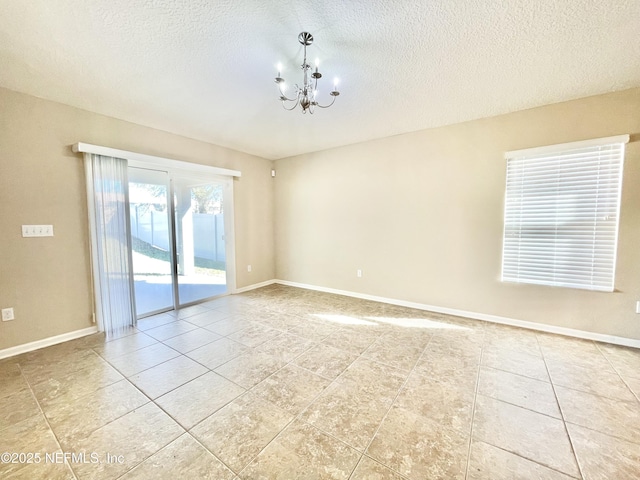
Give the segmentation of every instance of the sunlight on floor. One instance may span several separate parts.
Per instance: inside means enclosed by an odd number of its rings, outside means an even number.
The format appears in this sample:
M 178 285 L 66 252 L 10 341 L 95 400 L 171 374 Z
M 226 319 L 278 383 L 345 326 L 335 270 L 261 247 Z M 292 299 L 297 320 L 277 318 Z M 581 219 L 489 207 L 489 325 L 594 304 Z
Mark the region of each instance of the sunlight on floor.
M 425 318 L 416 318 L 374 317 L 372 316 L 361 318 L 346 315 L 330 314 L 311 314 L 311 316 L 337 324 L 350 325 L 376 326 L 381 323 L 400 327 L 411 328 L 429 329 L 454 330 L 466 331 L 470 330 L 469 328 L 449 323 L 441 322 Z
M 335 323 L 347 325 L 362 325 L 375 326 L 376 323 L 361 319 L 350 316 L 343 315 L 329 314 L 311 314 L 312 316 Z
M 460 330 L 466 331 L 471 329 L 458 325 L 436 321 L 424 318 L 402 318 L 380 317 L 365 317 L 368 319 L 376 322 L 380 322 L 396 326 L 412 328 L 433 329 Z

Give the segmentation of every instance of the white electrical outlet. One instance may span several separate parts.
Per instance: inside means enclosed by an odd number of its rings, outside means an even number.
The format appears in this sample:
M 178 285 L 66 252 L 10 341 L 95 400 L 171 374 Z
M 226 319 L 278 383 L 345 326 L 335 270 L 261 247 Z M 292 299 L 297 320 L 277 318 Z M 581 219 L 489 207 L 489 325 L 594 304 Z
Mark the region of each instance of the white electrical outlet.
M 6 309 L 2 309 L 2 321 L 9 321 L 14 320 L 14 312 L 13 308 L 4 308 Z
M 252 267 L 251 265 L 247 265 L 247 270 L 248 272 L 252 272 Z
M 22 225 L 22 237 L 39 237 L 54 236 L 53 229 L 53 225 Z
M 636 306 L 636 313 L 640 314 L 640 301 L 637 301 Z
M 359 269 L 357 271 L 357 276 L 358 278 L 362 277 L 362 271 L 363 270 Z

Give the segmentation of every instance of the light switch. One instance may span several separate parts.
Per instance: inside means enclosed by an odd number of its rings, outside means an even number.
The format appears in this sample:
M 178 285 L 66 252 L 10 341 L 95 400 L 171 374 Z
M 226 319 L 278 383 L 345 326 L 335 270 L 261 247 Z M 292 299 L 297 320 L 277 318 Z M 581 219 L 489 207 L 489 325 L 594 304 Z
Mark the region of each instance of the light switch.
M 53 229 L 53 225 L 22 225 L 22 237 L 39 237 L 54 236 Z

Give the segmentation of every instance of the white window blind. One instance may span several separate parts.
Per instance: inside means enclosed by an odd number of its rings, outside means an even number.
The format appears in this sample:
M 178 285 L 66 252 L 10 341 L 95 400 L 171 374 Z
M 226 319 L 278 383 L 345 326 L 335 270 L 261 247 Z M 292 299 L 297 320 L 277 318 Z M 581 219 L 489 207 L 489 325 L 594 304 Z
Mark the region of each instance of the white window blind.
M 502 272 L 502 280 L 507 281 L 608 291 L 613 291 L 614 283 L 624 149 L 629 137 L 625 135 L 616 137 L 539 148 L 506 153 L 507 171 Z

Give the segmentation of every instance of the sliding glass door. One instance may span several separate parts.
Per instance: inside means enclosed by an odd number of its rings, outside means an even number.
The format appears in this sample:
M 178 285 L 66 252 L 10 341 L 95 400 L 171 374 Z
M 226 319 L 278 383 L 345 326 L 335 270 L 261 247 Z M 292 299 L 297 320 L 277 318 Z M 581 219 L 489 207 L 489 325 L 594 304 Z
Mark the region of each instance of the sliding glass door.
M 172 175 L 168 172 L 129 166 L 129 196 L 135 299 L 138 318 L 198 302 L 227 293 L 227 239 L 226 230 L 231 218 L 225 218 L 225 199 L 230 189 L 229 180 Z
M 178 298 L 181 305 L 188 304 L 226 293 L 226 262 L 224 204 L 224 183 L 185 177 L 173 177 L 173 189 L 175 201 L 175 220 L 177 263 Z
M 132 256 L 136 310 L 138 317 L 172 309 L 174 305 L 172 246 L 172 238 L 170 226 L 169 181 L 167 172 L 129 167 L 129 201 L 130 211 Z

